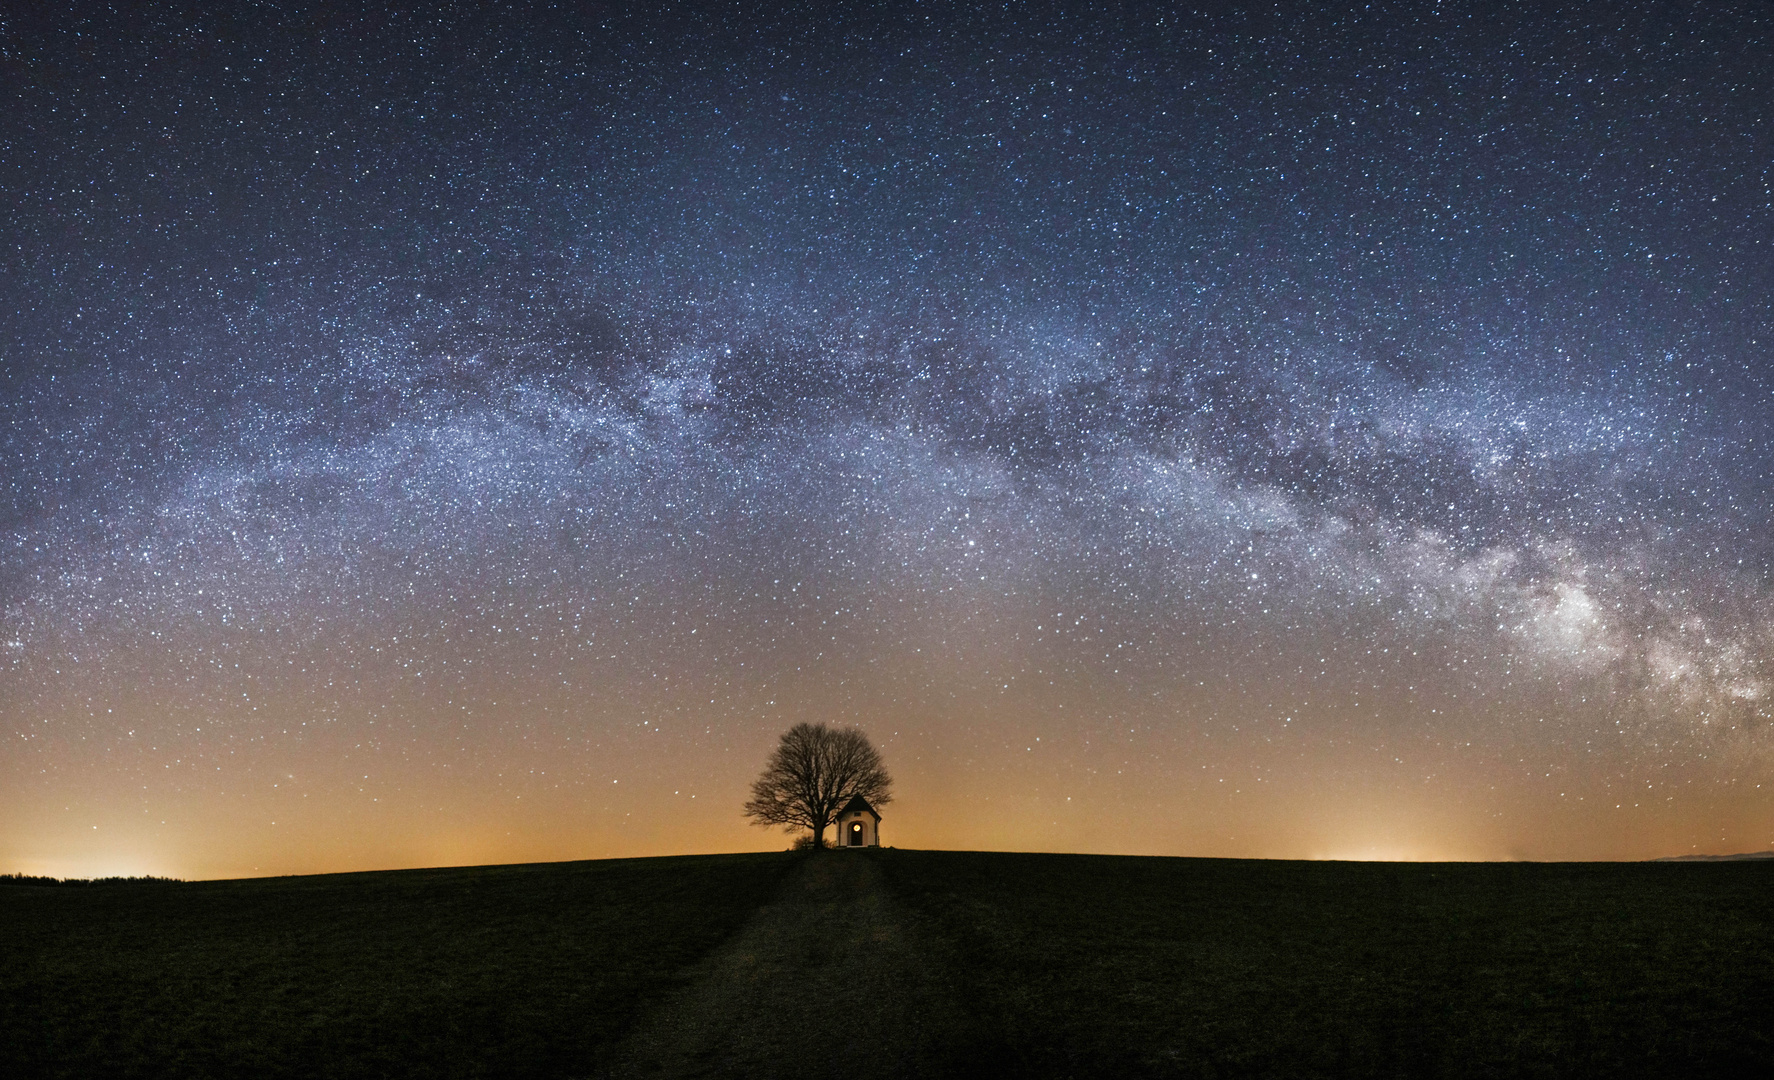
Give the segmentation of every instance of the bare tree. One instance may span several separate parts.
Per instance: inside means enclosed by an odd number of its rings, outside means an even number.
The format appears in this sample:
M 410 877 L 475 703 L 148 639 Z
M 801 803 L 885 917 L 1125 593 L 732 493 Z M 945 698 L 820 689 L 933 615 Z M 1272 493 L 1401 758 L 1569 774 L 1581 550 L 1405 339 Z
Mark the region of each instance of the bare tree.
M 891 779 L 884 768 L 879 755 L 860 730 L 831 728 L 824 724 L 799 723 L 784 733 L 760 776 L 751 787 L 753 796 L 745 805 L 745 813 L 758 825 L 811 829 L 814 848 L 824 847 L 824 831 L 845 804 L 859 794 L 876 807 L 891 802 Z

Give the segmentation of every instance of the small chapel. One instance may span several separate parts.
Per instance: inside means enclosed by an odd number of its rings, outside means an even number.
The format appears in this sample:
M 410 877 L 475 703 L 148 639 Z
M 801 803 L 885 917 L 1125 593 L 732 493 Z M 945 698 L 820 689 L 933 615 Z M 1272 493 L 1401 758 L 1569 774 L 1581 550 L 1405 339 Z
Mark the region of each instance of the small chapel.
M 879 824 L 882 816 L 859 794 L 853 797 L 839 812 L 836 821 L 838 847 L 879 847 Z

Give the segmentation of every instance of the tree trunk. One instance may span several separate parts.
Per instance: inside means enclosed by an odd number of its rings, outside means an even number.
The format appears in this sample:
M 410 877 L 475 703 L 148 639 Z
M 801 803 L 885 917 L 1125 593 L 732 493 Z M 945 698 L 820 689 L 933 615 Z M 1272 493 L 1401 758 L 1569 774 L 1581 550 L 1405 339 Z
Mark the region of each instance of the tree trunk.
M 822 821 L 815 824 L 812 829 L 813 842 L 812 847 L 813 850 L 822 850 L 824 847 L 824 830 L 827 824 L 826 822 Z

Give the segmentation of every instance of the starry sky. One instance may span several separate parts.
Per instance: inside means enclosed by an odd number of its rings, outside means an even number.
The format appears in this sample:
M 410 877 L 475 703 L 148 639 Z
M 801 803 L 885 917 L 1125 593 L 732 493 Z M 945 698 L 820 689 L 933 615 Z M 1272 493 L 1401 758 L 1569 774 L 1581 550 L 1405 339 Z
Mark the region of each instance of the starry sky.
M 897 779 L 882 838 L 897 846 L 1290 858 L 1609 859 L 1763 850 L 1774 844 L 1774 64 L 1766 5 L 1443 3 L 1218 7 L 912 4 L 508 6 L 60 5 L 0 21 L 0 872 L 203 877 L 781 848 L 790 837 L 747 825 L 739 806 L 780 732 L 800 720 L 861 725 Z

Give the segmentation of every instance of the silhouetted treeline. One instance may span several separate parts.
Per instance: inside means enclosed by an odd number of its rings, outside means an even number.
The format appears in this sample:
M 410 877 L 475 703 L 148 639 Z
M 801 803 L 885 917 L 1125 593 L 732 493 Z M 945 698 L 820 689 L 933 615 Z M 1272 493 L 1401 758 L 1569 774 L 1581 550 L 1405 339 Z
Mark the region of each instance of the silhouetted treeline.
M 152 876 L 114 876 L 91 879 L 68 878 L 60 879 L 54 877 L 19 874 L 0 875 L 0 886 L 11 885 L 40 886 L 78 886 L 132 884 L 167 884 L 182 883 L 182 879 Z

